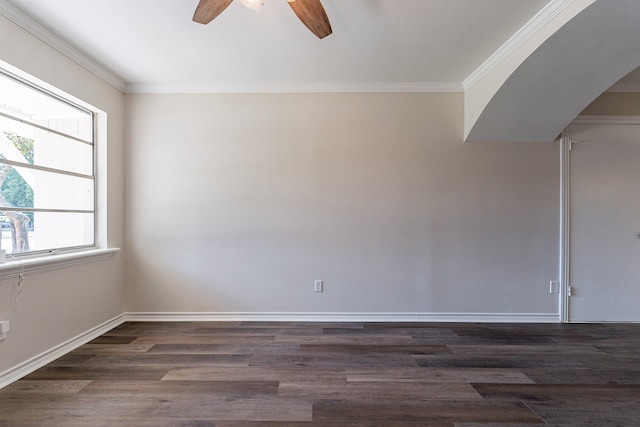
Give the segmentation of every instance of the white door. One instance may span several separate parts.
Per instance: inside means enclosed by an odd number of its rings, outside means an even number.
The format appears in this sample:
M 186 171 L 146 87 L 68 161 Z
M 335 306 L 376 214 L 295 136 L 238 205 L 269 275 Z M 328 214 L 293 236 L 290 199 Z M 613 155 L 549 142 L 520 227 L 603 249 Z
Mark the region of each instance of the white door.
M 572 290 L 568 308 L 569 322 L 599 321 L 640 321 L 640 125 L 600 125 L 572 125 L 569 130 L 571 139 L 575 141 L 570 152 L 570 283 Z

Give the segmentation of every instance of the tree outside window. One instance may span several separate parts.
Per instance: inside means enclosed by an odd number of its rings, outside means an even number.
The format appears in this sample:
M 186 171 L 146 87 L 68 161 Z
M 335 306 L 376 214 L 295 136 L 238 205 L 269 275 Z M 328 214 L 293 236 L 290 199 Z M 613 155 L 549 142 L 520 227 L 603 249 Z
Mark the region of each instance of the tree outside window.
M 23 78 L 0 69 L 0 248 L 8 253 L 19 254 L 67 250 L 92 247 L 95 243 L 94 113 L 62 95 L 36 85 Z

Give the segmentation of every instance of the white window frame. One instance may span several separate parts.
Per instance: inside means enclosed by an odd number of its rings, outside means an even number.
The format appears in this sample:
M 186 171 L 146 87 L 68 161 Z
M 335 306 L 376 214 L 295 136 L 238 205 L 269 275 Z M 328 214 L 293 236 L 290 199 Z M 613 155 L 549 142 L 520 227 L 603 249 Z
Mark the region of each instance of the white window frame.
M 0 72 L 28 85 L 38 90 L 92 114 L 93 176 L 93 191 L 94 203 L 93 208 L 94 228 L 93 245 L 61 248 L 54 250 L 32 251 L 7 257 L 4 261 L 0 259 L 0 280 L 11 278 L 24 275 L 35 274 L 79 264 L 105 259 L 110 257 L 121 249 L 107 247 L 106 222 L 107 218 L 106 205 L 106 177 L 101 174 L 101 169 L 106 169 L 106 141 L 107 117 L 106 113 L 92 106 L 5 62 L 0 59 Z

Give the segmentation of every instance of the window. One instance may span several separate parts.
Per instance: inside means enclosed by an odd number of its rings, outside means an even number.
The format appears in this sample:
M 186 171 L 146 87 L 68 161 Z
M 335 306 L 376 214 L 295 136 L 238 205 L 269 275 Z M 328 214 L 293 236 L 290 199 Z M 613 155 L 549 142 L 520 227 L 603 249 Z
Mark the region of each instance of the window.
M 46 252 L 54 250 L 88 247 L 94 246 L 95 233 L 94 113 L 72 102 L 35 85 L 0 68 L 0 249 L 16 254 Z

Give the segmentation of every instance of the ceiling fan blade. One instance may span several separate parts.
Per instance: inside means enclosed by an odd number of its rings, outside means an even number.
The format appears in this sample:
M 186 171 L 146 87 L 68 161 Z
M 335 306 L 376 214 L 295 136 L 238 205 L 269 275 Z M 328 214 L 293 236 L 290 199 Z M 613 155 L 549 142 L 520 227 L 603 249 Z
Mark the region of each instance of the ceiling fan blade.
M 210 22 L 226 9 L 233 0 L 200 0 L 193 17 L 193 21 L 199 23 L 203 24 L 207 24 Z
M 321 0 L 289 0 L 289 4 L 295 13 L 308 29 L 321 39 L 331 34 L 332 32 L 331 25 L 327 15 L 320 1 Z

